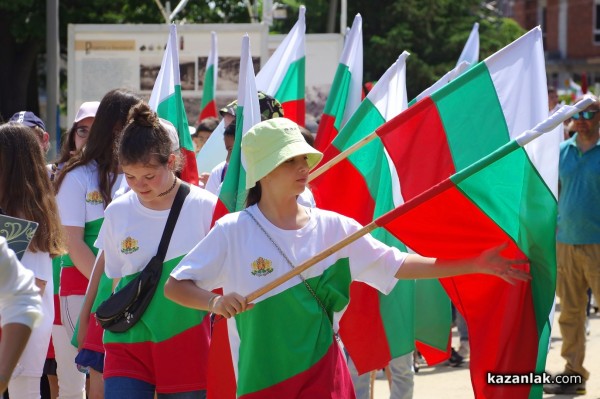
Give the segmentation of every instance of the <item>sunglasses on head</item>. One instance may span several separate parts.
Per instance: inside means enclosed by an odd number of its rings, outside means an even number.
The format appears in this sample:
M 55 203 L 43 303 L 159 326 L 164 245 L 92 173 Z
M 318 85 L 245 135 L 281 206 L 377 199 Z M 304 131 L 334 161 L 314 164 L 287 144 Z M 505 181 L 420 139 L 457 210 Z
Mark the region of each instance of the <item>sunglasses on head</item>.
M 75 130 L 76 134 L 81 138 L 85 138 L 88 136 L 89 132 L 89 128 L 84 126 L 80 126 L 82 127 L 77 127 Z
M 597 110 L 593 110 L 595 111 L 583 111 L 572 115 L 572 119 L 577 120 L 579 120 L 581 118 L 585 120 L 592 120 L 599 111 Z

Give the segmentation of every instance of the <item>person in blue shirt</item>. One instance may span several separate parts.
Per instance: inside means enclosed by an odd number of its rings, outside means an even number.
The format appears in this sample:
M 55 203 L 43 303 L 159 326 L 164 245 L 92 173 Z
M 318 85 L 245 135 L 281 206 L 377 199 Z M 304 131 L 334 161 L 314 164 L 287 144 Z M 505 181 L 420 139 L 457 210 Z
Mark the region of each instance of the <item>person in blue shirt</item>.
M 580 376 L 579 380 L 564 384 L 549 384 L 544 386 L 544 392 L 555 394 L 586 394 L 585 382 L 589 377 L 589 372 L 584 368 L 586 307 L 588 302 L 587 289 L 591 288 L 597 299 L 600 294 L 600 136 L 600 103 L 596 97 L 595 102 L 584 111 L 574 115 L 572 127 L 576 132 L 571 138 L 561 143 L 559 163 L 559 187 L 557 243 L 557 294 L 560 299 L 560 312 L 559 323 L 562 340 L 561 356 L 567 361 L 562 375 Z

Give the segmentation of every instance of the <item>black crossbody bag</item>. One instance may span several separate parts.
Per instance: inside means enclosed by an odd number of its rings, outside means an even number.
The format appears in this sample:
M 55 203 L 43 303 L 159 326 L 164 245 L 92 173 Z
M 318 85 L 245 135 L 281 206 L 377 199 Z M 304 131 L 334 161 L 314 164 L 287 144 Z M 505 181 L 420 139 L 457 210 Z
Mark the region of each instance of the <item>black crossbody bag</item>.
M 177 192 L 168 216 L 167 222 L 161 238 L 157 253 L 140 273 L 120 290 L 114 293 L 96 309 L 96 319 L 104 329 L 113 332 L 125 332 L 139 321 L 150 303 L 157 288 L 162 274 L 163 264 L 171 237 L 183 204 L 190 191 L 190 186 L 182 182 Z

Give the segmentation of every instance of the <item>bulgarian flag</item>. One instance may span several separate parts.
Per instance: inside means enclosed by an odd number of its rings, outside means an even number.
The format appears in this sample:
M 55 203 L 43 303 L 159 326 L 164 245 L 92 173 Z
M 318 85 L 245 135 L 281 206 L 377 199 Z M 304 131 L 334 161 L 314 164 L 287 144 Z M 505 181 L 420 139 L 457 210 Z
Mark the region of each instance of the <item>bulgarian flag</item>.
M 478 27 L 479 29 L 479 23 L 474 23 L 472 30 L 464 47 L 458 60 L 457 65 L 464 61 L 465 61 L 472 65 L 476 64 L 479 60 L 480 45 Z
M 384 295 L 364 283 L 356 282 L 351 285 L 351 300 L 347 311 L 340 322 L 340 335 L 357 368 L 360 373 L 384 367 L 391 359 L 410 352 L 414 347 L 414 281 L 400 281 L 389 295 Z M 319 208 L 332 210 L 353 218 L 364 225 L 393 208 L 399 203 L 400 193 L 395 171 L 382 146 L 377 143 L 369 143 L 362 149 L 312 181 L 311 188 Z M 405 61 L 409 54 L 405 51 L 379 80 L 325 152 L 323 162 L 330 160 L 355 142 L 358 137 L 364 138 L 366 132 L 373 131 L 405 110 L 407 106 Z M 404 245 L 384 230 L 374 231 L 373 236 L 386 243 L 406 250 Z M 364 178 L 358 185 L 354 184 L 361 174 Z M 447 335 L 442 345 L 447 343 Z
M 297 22 L 255 78 L 258 90 L 274 97 L 282 104 L 285 117 L 292 120 L 301 126 L 305 126 L 305 9 L 302 5 L 299 10 L 299 17 Z
M 521 148 L 516 136 L 544 120 L 547 115 L 545 67 L 541 31 L 538 27 L 474 67 L 430 96 L 423 99 L 376 131 L 377 138 L 368 144 L 373 147 L 385 147 L 397 171 L 402 201 L 411 201 L 410 209 L 385 227 L 399 239 L 421 255 L 449 258 L 473 257 L 484 249 L 508 242 L 505 254 L 516 259 L 529 259 L 532 281 L 511 286 L 498 279 L 485 276 L 468 276 L 442 280 L 443 286 L 468 323 L 470 336 L 472 380 L 476 398 L 541 397 L 541 386 L 513 385 L 486 385 L 485 372 L 516 373 L 543 372 L 550 330 L 549 315 L 553 304 L 555 281 L 555 240 L 558 147 L 560 137 L 549 133 Z M 334 167 L 346 170 L 345 178 L 358 193 L 368 192 L 369 184 L 352 162 L 352 156 L 363 152 L 361 159 L 371 159 L 371 150 L 362 149 Z M 484 169 L 455 175 L 490 154 Z M 510 141 L 511 152 L 502 159 L 494 152 Z M 363 207 L 376 205 L 360 202 Z
M 181 173 L 181 179 L 191 184 L 198 185 L 199 180 L 193 144 L 189 133 L 188 122 L 181 94 L 181 89 L 176 25 L 172 24 L 170 27 L 169 39 L 166 46 L 160 70 L 156 80 L 150 97 L 149 104 L 152 109 L 157 112 L 158 116 L 171 122 L 178 131 L 180 150 L 184 158 L 184 164 Z
M 203 91 L 200 109 L 200 114 L 198 118 L 198 124 L 203 118 L 214 117 L 218 117 L 217 109 L 215 99 L 217 75 L 218 54 L 217 49 L 217 37 L 216 32 L 212 31 L 211 34 L 211 48 L 208 59 L 204 76 Z
M 236 112 L 236 131 L 234 145 L 213 217 L 214 222 L 225 214 L 243 209 L 246 197 L 245 180 L 245 170 L 243 164 L 241 150 L 241 140 L 243 135 L 253 126 L 261 121 L 255 78 L 250 49 L 249 36 L 245 35 L 242 40 L 242 46 L 238 90 L 238 106 Z M 236 397 L 236 381 L 228 336 L 227 322 L 214 323 L 209 355 L 208 386 L 208 399 L 232 399 Z
M 333 82 L 318 129 L 315 141 L 315 148 L 323 152 L 357 109 L 362 99 L 363 52 L 362 29 L 362 15 L 357 14 L 347 35 L 340 61 Z
M 242 53 L 240 61 L 240 70 L 238 88 L 238 104 L 236 112 L 236 134 L 233 149 L 219 196 L 219 200 L 214 212 L 213 220 L 218 220 L 222 215 L 244 209 L 246 197 L 245 180 L 245 169 L 243 165 L 241 150 L 241 142 L 243 135 L 252 127 L 261 121 L 259 105 L 255 78 L 250 51 L 249 38 L 246 34 L 242 40 Z

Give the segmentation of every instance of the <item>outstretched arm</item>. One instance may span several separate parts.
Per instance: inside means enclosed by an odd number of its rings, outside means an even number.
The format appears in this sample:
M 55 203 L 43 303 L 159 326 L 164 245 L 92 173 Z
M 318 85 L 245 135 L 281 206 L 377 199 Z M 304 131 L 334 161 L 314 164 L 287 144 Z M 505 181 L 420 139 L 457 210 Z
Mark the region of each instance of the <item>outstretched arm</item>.
M 448 260 L 424 257 L 419 255 L 413 254 L 408 255 L 401 267 L 397 271 L 395 277 L 399 279 L 427 279 L 451 277 L 467 274 L 474 274 L 479 273 L 497 276 L 512 284 L 518 281 L 526 281 L 531 279 L 531 275 L 515 266 L 527 262 L 525 261 L 517 261 L 503 257 L 500 253 L 506 248 L 507 244 L 503 244 L 499 246 L 485 251 L 475 258 L 471 258 L 455 260 Z

